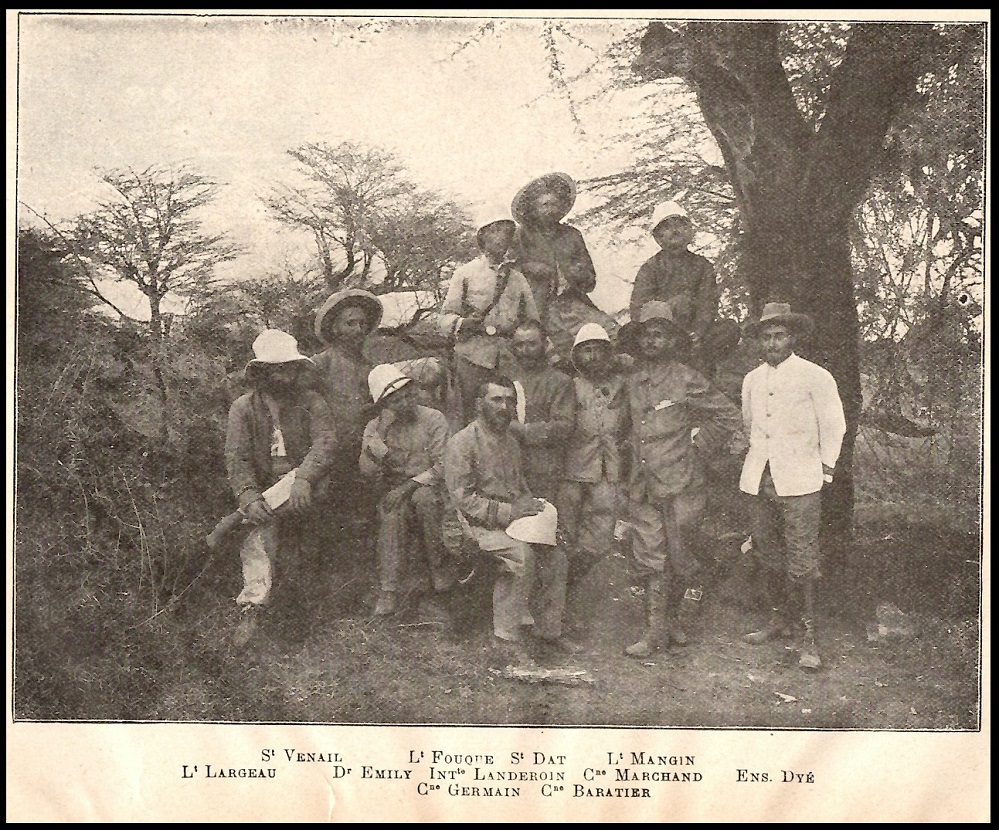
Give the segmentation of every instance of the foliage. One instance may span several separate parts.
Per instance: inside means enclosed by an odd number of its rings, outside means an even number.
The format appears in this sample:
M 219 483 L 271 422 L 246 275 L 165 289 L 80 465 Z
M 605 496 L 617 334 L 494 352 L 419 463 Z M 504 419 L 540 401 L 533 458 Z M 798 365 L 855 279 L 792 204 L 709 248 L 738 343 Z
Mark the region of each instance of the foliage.
M 163 335 L 161 304 L 167 293 L 184 296 L 206 289 L 216 278 L 216 265 L 236 258 L 238 250 L 226 242 L 223 236 L 204 233 L 196 211 L 211 202 L 219 188 L 213 181 L 182 166 L 152 166 L 140 171 L 129 168 L 102 172 L 100 179 L 113 190 L 113 195 L 93 211 L 78 218 L 73 229 L 66 233 L 79 259 L 92 265 L 99 275 L 135 284 L 149 300 L 151 315 L 149 330 L 156 338 Z M 88 279 L 96 290 L 95 275 L 88 273 Z
M 462 209 L 439 194 L 422 189 L 412 182 L 394 155 L 383 149 L 345 141 L 335 146 L 321 142 L 307 144 L 289 151 L 306 183 L 298 186 L 282 185 L 264 201 L 279 221 L 308 231 L 312 235 L 323 276 L 329 289 L 336 289 L 346 284 L 363 285 L 382 284 L 385 290 L 437 287 L 445 269 L 464 259 L 470 249 L 470 229 Z

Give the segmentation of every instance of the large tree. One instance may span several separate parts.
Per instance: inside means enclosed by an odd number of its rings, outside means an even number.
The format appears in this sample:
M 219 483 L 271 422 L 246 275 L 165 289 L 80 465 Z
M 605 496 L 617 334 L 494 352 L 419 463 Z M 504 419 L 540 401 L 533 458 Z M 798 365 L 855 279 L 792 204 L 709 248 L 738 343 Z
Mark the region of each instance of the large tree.
M 890 130 L 921 94 L 921 83 L 931 71 L 947 73 L 981 45 L 982 28 L 968 26 L 947 30 L 928 24 L 858 24 L 832 32 L 824 64 L 814 49 L 793 53 L 782 40 L 782 24 L 775 22 L 697 22 L 682 24 L 649 23 L 632 69 L 644 80 L 681 78 L 692 88 L 706 124 L 720 147 L 739 212 L 740 240 L 739 274 L 750 290 L 751 309 L 755 314 L 768 299 L 783 299 L 816 318 L 817 327 L 810 354 L 832 372 L 838 381 L 849 424 L 837 478 L 827 503 L 826 528 L 834 533 L 833 560 L 842 565 L 852 518 L 852 452 L 861 406 L 859 374 L 858 319 L 850 245 L 853 216 L 873 177 L 891 151 Z M 804 77 L 811 81 L 809 106 L 800 106 L 792 84 Z
M 346 142 L 334 145 L 316 141 L 288 151 L 296 161 L 303 184 L 281 185 L 264 200 L 278 221 L 305 230 L 313 235 L 319 266 L 328 291 L 350 284 L 363 284 L 381 291 L 405 288 L 436 288 L 445 269 L 469 255 L 470 229 L 462 208 L 440 194 L 421 188 L 412 181 L 393 153 L 381 148 Z
M 216 266 L 236 257 L 239 252 L 220 235 L 205 233 L 198 211 L 215 197 L 218 189 L 215 182 L 182 166 L 156 166 L 137 171 L 131 168 L 105 171 L 100 176 L 112 193 L 96 210 L 79 217 L 72 228 L 62 235 L 71 245 L 75 261 L 83 266 L 89 286 L 115 309 L 113 301 L 101 295 L 95 275 L 133 284 L 146 296 L 150 306 L 149 331 L 157 341 L 164 335 L 163 300 L 169 294 L 180 296 L 206 289 L 216 280 Z

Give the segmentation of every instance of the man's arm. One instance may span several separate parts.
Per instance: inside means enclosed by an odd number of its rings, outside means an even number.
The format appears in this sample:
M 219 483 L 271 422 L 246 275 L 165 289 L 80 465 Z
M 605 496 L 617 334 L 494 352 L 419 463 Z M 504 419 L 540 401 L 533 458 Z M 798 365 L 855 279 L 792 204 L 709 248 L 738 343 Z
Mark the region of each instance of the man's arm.
M 575 399 L 571 380 L 567 376 L 559 374 L 553 378 L 547 409 L 548 419 L 526 424 L 520 428 L 525 444 L 529 446 L 543 446 L 553 442 L 561 442 L 568 438 L 574 428 L 575 414 Z
M 752 404 L 751 399 L 751 373 L 748 373 L 743 379 L 741 395 L 742 416 L 744 429 L 747 438 L 751 435 L 752 413 L 751 408 Z
M 428 419 L 428 429 L 427 444 L 431 467 L 410 479 L 416 484 L 422 486 L 428 486 L 436 484 L 444 479 L 444 461 L 447 445 L 450 435 L 447 421 L 444 415 L 436 410 L 430 410 L 431 414 Z
M 258 481 L 252 458 L 251 432 L 247 418 L 249 406 L 245 398 L 240 398 L 232 404 L 228 417 L 225 450 L 226 463 L 229 481 L 240 508 L 245 507 L 261 498 L 263 488 Z
M 713 266 L 707 259 L 700 257 L 698 264 L 701 269 L 695 301 L 694 332 L 700 342 L 703 342 L 705 333 L 717 316 L 720 295 Z
M 510 523 L 512 514 L 512 504 L 488 498 L 476 492 L 477 480 L 475 469 L 473 437 L 467 433 L 463 432 L 454 436 L 447 444 L 444 471 L 446 484 L 452 504 L 470 520 L 481 526 L 489 528 L 504 528 Z
M 649 259 L 641 266 L 635 278 L 633 290 L 630 301 L 630 317 L 633 322 L 637 321 L 642 305 L 655 296 L 655 280 L 653 264 L 654 259 Z
M 379 431 L 379 418 L 377 417 L 367 423 L 362 438 L 362 447 L 359 459 L 359 467 L 362 474 L 368 477 L 373 477 L 381 473 L 385 457 L 388 455 L 389 449 Z
M 310 419 L 309 432 L 312 442 L 309 450 L 298 469 L 295 481 L 302 480 L 314 484 L 325 476 L 332 464 L 337 442 L 331 413 L 325 400 L 316 393 L 309 391 L 307 407 Z
M 594 290 L 596 283 L 595 269 L 582 233 L 576 227 L 568 226 L 571 230 L 574 238 L 573 265 L 573 274 L 567 275 L 576 288 L 584 293 L 588 293 Z
M 726 396 L 716 389 L 700 373 L 688 368 L 687 389 L 688 401 L 698 414 L 707 418 L 706 422 L 694 425 L 701 427 L 696 442 L 699 447 L 709 451 L 724 446 L 729 437 L 743 427 L 743 415 Z
M 461 321 L 461 316 L 464 311 L 464 273 L 465 265 L 456 270 L 451 279 L 445 299 L 437 316 L 437 323 L 438 329 L 444 336 L 453 338 Z
M 820 367 L 816 367 L 815 377 L 811 386 L 811 394 L 818 425 L 820 455 L 826 480 L 830 482 L 840 453 L 846 430 L 845 416 L 836 381 L 830 373 Z

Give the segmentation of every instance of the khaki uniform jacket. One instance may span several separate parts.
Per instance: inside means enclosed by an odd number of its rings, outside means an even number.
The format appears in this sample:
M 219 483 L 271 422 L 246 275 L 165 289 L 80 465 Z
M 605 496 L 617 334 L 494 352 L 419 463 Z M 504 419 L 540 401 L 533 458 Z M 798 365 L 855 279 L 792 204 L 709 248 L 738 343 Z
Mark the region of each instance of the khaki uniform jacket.
M 445 479 L 452 505 L 474 526 L 489 529 L 505 529 L 511 520 L 513 502 L 530 493 L 522 470 L 520 443 L 510 431 L 497 435 L 488 430 L 480 420 L 476 419 L 449 440 L 445 457 Z
M 261 393 L 254 391 L 241 396 L 233 403 L 229 412 L 225 450 L 226 462 L 230 484 L 241 508 L 259 499 L 263 491 L 276 482 L 279 476 L 272 468 L 271 450 L 274 423 Z M 311 390 L 302 390 L 293 403 L 282 407 L 279 416 L 288 465 L 299 468 L 295 478 L 302 478 L 314 485 L 324 477 L 331 463 L 336 444 L 333 422 L 326 404 L 318 394 Z
M 630 495 L 633 500 L 654 502 L 703 485 L 704 474 L 696 455 L 691 433 L 694 428 L 716 432 L 734 433 L 741 427 L 742 421 L 739 411 L 731 401 L 718 391 L 697 371 L 683 364 L 672 362 L 641 368 L 627 379 L 633 450 L 633 456 Z
M 394 483 L 410 479 L 421 485 L 434 485 L 443 481 L 444 456 L 450 432 L 445 416 L 439 411 L 428 407 L 418 406 L 416 421 L 409 423 L 401 423 L 394 419 L 391 412 L 384 410 L 366 425 L 359 462 L 361 473 L 371 477 L 380 473 Z

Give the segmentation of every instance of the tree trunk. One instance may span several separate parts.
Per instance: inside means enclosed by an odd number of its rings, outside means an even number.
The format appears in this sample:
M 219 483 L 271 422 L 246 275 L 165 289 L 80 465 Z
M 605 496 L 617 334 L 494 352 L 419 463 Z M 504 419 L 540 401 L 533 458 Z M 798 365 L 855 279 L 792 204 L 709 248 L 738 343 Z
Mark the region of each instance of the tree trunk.
M 758 315 L 765 301 L 789 301 L 794 309 L 811 315 L 816 325 L 813 341 L 801 347 L 802 355 L 826 367 L 837 380 L 848 425 L 834 483 L 823 503 L 827 571 L 848 577 L 852 531 L 853 494 L 852 457 L 861 406 L 859 359 L 859 322 L 854 296 L 849 232 L 852 214 L 868 187 L 892 119 L 915 88 L 921 57 L 933 32 L 931 26 L 868 24 L 854 25 L 846 54 L 832 76 L 820 129 L 814 130 L 799 111 L 782 64 L 777 23 L 734 23 L 696 22 L 678 32 L 652 22 L 645 33 L 634 70 L 645 78 L 682 77 L 693 87 L 705 121 L 719 145 L 739 204 L 741 230 L 739 271 L 750 291 L 752 315 Z

